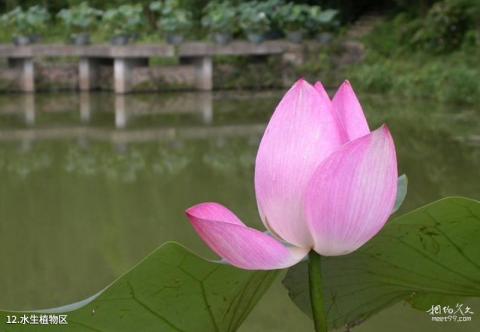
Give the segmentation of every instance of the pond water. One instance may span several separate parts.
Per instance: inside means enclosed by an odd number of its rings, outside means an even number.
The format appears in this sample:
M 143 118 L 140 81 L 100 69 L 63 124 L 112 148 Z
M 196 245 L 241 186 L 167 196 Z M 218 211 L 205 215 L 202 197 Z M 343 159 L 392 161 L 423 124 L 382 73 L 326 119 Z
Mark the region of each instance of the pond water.
M 59 306 L 85 298 L 104 287 L 165 241 L 174 240 L 207 257 L 214 257 L 198 238 L 182 212 L 188 207 L 201 201 L 219 201 L 232 209 L 249 225 L 262 228 L 257 212 L 253 188 L 253 163 L 262 130 L 284 91 L 271 91 L 259 93 L 237 92 L 164 94 L 116 96 L 109 94 L 0 95 L 0 260 L 2 268 L 0 275 L 0 308 L 27 309 Z M 459 105 L 444 105 L 426 102 L 392 99 L 376 96 L 361 96 L 372 129 L 386 121 L 394 135 L 399 155 L 400 171 L 409 176 L 409 191 L 402 210 L 406 211 L 447 195 L 463 195 L 479 199 L 480 139 L 479 110 Z M 279 278 L 242 326 L 241 331 L 311 331 L 311 321 L 290 302 Z M 354 331 L 480 331 L 480 317 L 473 317 L 473 322 L 454 325 L 430 322 L 427 314 L 410 309 L 407 305 L 399 304 L 374 317 Z M 480 302 L 474 301 L 471 309 L 480 314 Z

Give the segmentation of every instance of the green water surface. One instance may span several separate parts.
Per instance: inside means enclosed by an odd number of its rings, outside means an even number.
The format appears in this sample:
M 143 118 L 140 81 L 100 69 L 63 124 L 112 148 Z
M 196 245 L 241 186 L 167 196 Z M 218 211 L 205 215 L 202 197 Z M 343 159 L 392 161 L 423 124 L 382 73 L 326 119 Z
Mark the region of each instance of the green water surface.
M 219 201 L 235 211 L 247 224 L 261 229 L 253 188 L 253 165 L 261 133 L 283 91 L 257 93 L 244 92 L 161 94 L 116 96 L 109 94 L 89 94 L 2 95 L 0 101 L 0 308 L 24 310 L 58 306 L 85 298 L 103 288 L 166 240 L 175 240 L 207 257 L 215 257 L 201 242 L 184 216 L 184 210 L 193 204 L 205 201 Z M 361 96 L 372 129 L 386 122 L 393 133 L 397 148 L 400 172 L 409 175 L 409 190 L 402 212 L 448 195 L 462 195 L 479 199 L 480 141 L 479 109 L 420 101 L 402 100 L 377 96 Z M 312 322 L 291 303 L 279 279 L 243 324 L 241 331 L 312 331 Z M 480 301 L 474 301 L 471 308 L 475 313 L 472 322 L 451 324 L 431 322 L 427 313 L 415 311 L 404 304 L 399 304 L 375 316 L 354 331 L 480 331 Z

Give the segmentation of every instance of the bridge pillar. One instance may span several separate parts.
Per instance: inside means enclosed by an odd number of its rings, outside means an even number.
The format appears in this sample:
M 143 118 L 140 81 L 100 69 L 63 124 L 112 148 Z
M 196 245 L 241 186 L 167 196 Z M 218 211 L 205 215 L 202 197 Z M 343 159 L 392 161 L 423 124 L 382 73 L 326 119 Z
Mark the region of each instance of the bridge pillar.
M 27 58 L 9 58 L 8 61 L 9 67 L 14 68 L 18 70 L 20 75 L 19 80 L 19 89 L 24 92 L 35 92 L 35 74 L 34 63 L 33 58 L 29 57 Z
M 121 94 L 127 93 L 131 91 L 131 86 L 133 71 L 132 69 L 136 67 L 148 66 L 148 58 L 114 58 L 114 92 Z
M 213 88 L 213 61 L 212 56 L 196 56 L 194 57 L 190 56 L 180 58 L 180 63 L 185 64 L 193 65 L 195 69 L 195 86 L 198 90 L 205 91 L 211 91 Z
M 79 63 L 79 91 L 88 91 L 93 90 L 95 86 L 95 82 L 98 77 L 99 64 L 97 59 L 91 58 L 80 58 Z

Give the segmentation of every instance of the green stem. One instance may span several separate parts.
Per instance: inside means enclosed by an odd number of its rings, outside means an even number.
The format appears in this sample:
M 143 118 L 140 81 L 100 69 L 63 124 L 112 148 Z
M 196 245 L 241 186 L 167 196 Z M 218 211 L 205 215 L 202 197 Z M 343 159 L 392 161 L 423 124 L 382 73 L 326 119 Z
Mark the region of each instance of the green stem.
M 316 332 L 328 332 L 327 318 L 325 310 L 324 301 L 323 288 L 321 268 L 321 256 L 312 250 L 309 255 L 309 279 L 310 299 L 315 329 Z

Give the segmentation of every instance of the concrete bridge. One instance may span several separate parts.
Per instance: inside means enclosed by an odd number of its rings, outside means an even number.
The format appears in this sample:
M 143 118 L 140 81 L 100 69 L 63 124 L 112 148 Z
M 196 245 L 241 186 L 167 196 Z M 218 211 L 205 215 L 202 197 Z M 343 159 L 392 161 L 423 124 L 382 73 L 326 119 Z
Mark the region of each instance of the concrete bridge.
M 24 46 L 0 45 L 0 58 L 6 58 L 13 77 L 18 77 L 18 90 L 25 92 L 35 92 L 35 59 L 44 58 L 72 58 L 78 61 L 78 87 L 80 91 L 88 91 L 94 89 L 99 78 L 98 73 L 101 66 L 113 67 L 112 91 L 121 94 L 131 91 L 132 76 L 135 69 L 148 67 L 152 58 L 178 58 L 188 75 L 193 77 L 195 89 L 206 91 L 212 90 L 213 74 L 213 59 L 217 56 L 250 56 L 263 57 L 273 55 L 281 55 L 285 62 L 298 63 L 302 61 L 302 46 L 283 40 L 275 40 L 257 44 L 244 41 L 235 41 L 225 46 L 207 42 L 187 42 L 177 46 L 162 44 L 136 44 L 123 46 L 101 45 L 80 46 L 57 44 L 41 44 Z

